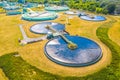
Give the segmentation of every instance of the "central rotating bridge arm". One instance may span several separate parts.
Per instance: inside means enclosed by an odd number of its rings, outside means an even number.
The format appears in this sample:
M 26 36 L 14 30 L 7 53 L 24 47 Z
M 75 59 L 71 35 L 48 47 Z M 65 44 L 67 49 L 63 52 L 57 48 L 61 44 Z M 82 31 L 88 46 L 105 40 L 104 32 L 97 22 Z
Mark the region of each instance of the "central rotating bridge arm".
M 69 49 L 73 50 L 77 48 L 78 47 L 77 44 L 74 43 L 65 37 L 63 34 L 59 33 L 59 36 L 66 42 Z M 58 33 L 55 29 L 48 25 L 46 27 L 47 29 L 52 31 L 54 33 Z

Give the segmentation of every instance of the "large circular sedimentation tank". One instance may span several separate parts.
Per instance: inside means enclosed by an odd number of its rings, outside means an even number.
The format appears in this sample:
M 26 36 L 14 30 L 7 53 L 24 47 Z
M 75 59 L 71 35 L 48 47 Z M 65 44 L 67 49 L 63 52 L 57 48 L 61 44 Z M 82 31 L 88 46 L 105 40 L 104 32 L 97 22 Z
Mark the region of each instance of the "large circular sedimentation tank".
M 91 21 L 105 21 L 107 19 L 103 16 L 92 16 L 87 15 L 83 16 L 80 16 L 81 19 Z
M 46 9 L 44 10 L 51 11 L 65 11 L 69 10 L 69 7 L 65 6 L 49 6 L 44 8 Z
M 76 44 L 77 44 L 77 48 L 73 50 L 69 49 L 65 40 L 60 37 L 60 36 L 54 39 L 49 41 L 46 45 L 44 51 L 45 51 L 45 55 L 51 60 L 56 63 L 66 66 L 76 67 L 83 66 L 87 66 L 93 64 L 97 62 L 101 59 L 102 55 L 102 51 L 99 45 L 95 42 L 89 39 L 82 37 L 77 36 L 73 36 L 65 35 L 65 37 Z
M 57 18 L 57 14 L 53 12 L 31 12 L 33 13 L 29 12 L 27 13 L 26 13 L 22 15 L 22 19 L 30 21 L 42 21 L 49 20 L 53 20 Z
M 41 22 L 43 23 L 39 23 L 34 25 L 30 27 L 30 31 L 37 34 L 47 34 L 47 33 L 51 31 L 47 29 L 46 28 L 47 24 L 48 25 L 55 29 L 55 30 L 59 32 L 65 30 L 65 26 L 63 24 L 52 22 Z

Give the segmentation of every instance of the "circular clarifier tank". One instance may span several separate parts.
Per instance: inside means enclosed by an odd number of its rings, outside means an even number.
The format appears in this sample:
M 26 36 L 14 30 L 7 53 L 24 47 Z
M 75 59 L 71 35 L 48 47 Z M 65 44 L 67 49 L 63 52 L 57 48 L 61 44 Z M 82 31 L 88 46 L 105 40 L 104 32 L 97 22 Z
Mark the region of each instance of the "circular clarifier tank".
M 78 11 L 66 11 L 65 14 L 72 15 L 79 15 L 81 13 Z
M 0 2 L 0 7 L 3 7 L 3 2 Z
M 58 17 L 56 13 L 52 12 L 48 12 L 45 11 L 41 12 L 29 12 L 22 15 L 22 19 L 29 21 L 39 21 L 52 20 L 56 19 Z
M 59 32 L 65 30 L 65 25 L 59 23 L 51 22 L 41 22 L 43 23 L 39 23 L 34 25 L 30 27 L 30 31 L 37 34 L 47 34 L 48 32 L 52 32 L 46 28 L 47 25 L 48 27 L 48 25 L 55 29 L 55 30 Z
M 3 8 L 6 10 L 15 10 L 20 9 L 20 6 L 14 5 L 10 6 L 10 5 L 6 6 Z
M 36 3 L 27 3 L 23 5 L 24 8 L 28 8 L 37 7 L 39 5 Z
M 86 15 L 84 16 L 80 16 L 80 18 L 85 20 L 92 21 L 105 21 L 107 19 L 103 16 L 92 16 Z
M 50 7 L 45 7 L 45 10 L 50 11 L 65 11 L 69 10 L 69 7 L 65 6 L 48 6 Z
M 97 62 L 101 59 L 102 55 L 102 51 L 99 45 L 95 42 L 89 39 L 82 37 L 77 36 L 73 36 L 65 35 L 66 38 L 71 41 L 77 45 L 77 48 L 73 50 L 69 48 L 68 47 L 68 46 L 65 40 L 61 37 L 60 36 L 48 42 L 45 47 L 45 54 L 48 58 L 54 62 L 65 66 L 78 67 L 83 66 L 87 66 L 93 64 Z

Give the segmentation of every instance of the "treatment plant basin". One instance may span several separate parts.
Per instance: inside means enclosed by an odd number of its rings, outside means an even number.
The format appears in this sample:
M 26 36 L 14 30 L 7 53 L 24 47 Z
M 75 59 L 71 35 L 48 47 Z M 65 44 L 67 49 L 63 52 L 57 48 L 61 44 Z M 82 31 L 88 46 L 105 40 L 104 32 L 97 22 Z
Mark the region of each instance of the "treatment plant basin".
M 82 37 L 76 36 L 64 35 L 67 39 L 77 45 L 77 47 L 73 49 L 71 49 L 68 47 L 68 43 L 60 36 L 57 37 L 51 40 L 46 44 L 44 48 L 45 54 L 50 60 L 56 63 L 66 66 L 74 67 L 87 66 L 93 64 L 97 62 L 101 59 L 102 55 L 102 51 L 99 45 L 95 42 L 89 39 Z
M 65 11 L 69 10 L 69 7 L 65 6 L 49 6 L 44 8 L 46 9 L 44 10 L 50 11 L 54 11 L 58 12 L 61 11 Z
M 55 29 L 55 30 L 59 32 L 65 30 L 65 25 L 59 23 L 51 22 L 41 22 L 43 23 L 38 23 L 30 27 L 30 31 L 37 34 L 47 34 L 47 33 L 51 31 L 47 29 L 46 30 L 46 26 L 48 26 L 48 25 Z
M 39 21 L 52 20 L 56 19 L 58 17 L 56 13 L 52 12 L 48 12 L 44 11 L 42 12 L 28 12 L 22 15 L 22 19 L 24 20 L 31 21 Z
M 39 5 L 36 3 L 26 3 L 22 5 L 24 8 L 28 8 L 37 7 Z
M 78 11 L 66 11 L 65 14 L 72 15 L 79 15 L 81 13 Z
M 8 5 L 3 8 L 6 10 L 15 10 L 20 9 L 20 6 L 15 5 L 9 6 L 11 5 Z
M 83 16 L 80 16 L 81 19 L 91 21 L 105 21 L 107 19 L 103 16 L 94 16 L 87 15 Z
M 0 2 L 0 7 L 3 7 L 3 2 Z

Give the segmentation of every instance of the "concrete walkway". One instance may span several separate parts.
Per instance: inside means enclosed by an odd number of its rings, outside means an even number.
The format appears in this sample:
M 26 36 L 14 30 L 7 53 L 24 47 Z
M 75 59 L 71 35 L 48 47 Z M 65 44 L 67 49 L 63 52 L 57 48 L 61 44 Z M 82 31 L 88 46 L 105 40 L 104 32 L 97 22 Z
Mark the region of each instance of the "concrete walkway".
M 47 35 L 43 37 L 33 38 L 28 38 L 23 28 L 23 25 L 21 24 L 20 23 L 19 27 L 23 37 L 23 41 L 22 39 L 21 42 L 22 44 L 26 44 L 34 42 L 41 41 L 47 39 Z

